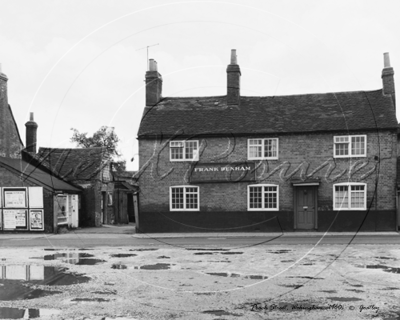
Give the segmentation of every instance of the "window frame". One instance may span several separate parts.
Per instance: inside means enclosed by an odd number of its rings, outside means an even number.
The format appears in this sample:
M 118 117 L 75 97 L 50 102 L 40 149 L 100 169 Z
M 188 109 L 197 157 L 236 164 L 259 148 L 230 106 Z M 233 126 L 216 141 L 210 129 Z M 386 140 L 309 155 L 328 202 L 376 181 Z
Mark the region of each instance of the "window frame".
M 177 186 L 170 186 L 169 189 L 170 189 L 169 194 L 169 203 L 170 211 L 200 211 L 200 188 L 199 186 L 191 185 L 179 185 Z M 183 204 L 184 208 L 180 209 L 181 208 L 172 208 L 172 190 L 175 188 L 183 188 Z M 186 200 L 186 188 L 197 188 L 197 208 L 186 208 L 187 205 Z
M 169 157 L 171 162 L 175 162 L 192 161 L 199 161 L 199 140 L 171 140 L 169 143 Z M 182 159 L 173 159 L 172 156 L 172 149 L 171 144 L 174 143 L 183 143 L 182 151 L 183 157 Z M 195 153 L 196 152 L 193 153 L 194 157 L 192 158 L 187 159 L 186 156 L 186 143 L 190 143 L 188 142 L 195 142 L 196 144 L 196 148 L 197 152 Z
M 247 186 L 247 210 L 250 211 L 279 211 L 279 185 L 275 184 L 253 184 Z M 261 194 L 262 192 L 262 207 L 260 208 L 250 208 L 250 188 L 253 187 L 261 187 L 262 189 Z M 276 200 L 277 207 L 275 208 L 265 208 L 265 194 L 264 187 L 276 187 L 276 191 L 277 201 Z
M 341 135 L 337 136 L 334 136 L 333 139 L 333 143 L 334 147 L 333 154 L 334 158 L 349 158 L 362 157 L 366 157 L 367 155 L 367 135 Z M 356 138 L 354 137 L 363 137 L 364 139 L 364 154 L 360 155 L 353 155 L 351 154 L 352 146 L 352 138 Z M 349 154 L 345 155 L 336 155 L 336 145 L 340 142 L 336 142 L 336 138 L 342 138 L 344 137 L 348 137 L 349 139 L 348 146 Z
M 367 185 L 366 183 L 356 182 L 343 182 L 345 183 L 341 183 L 333 184 L 333 209 L 339 211 L 344 211 L 342 210 L 351 211 L 360 211 L 367 210 Z M 351 208 L 351 195 L 352 191 L 351 190 L 351 186 L 364 186 L 364 204 L 363 208 Z M 348 191 L 348 206 L 344 208 L 342 206 L 338 208 L 336 205 L 336 190 L 335 190 L 337 186 L 347 186 L 348 188 L 347 193 Z
M 250 160 L 278 160 L 279 156 L 279 138 L 277 137 L 273 137 L 275 138 L 251 138 L 247 139 L 247 159 Z M 262 156 L 260 157 L 250 157 L 250 147 L 256 145 L 251 145 L 250 142 L 252 140 L 261 140 L 262 142 L 261 146 L 262 148 Z M 267 140 L 275 140 L 276 142 L 276 157 L 265 157 L 265 141 Z

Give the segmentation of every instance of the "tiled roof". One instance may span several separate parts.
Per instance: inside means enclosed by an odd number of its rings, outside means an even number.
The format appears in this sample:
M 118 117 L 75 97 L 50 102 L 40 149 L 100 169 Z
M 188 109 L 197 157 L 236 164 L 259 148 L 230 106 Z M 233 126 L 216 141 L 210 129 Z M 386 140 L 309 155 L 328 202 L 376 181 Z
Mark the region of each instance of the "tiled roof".
M 23 181 L 27 180 L 34 183 L 34 184 L 42 186 L 48 190 L 57 191 L 80 192 L 81 190 L 70 184 L 40 169 L 40 168 L 20 159 L 15 159 L 0 157 L 0 166 L 4 167 L 12 171 L 20 176 L 23 180 Z
M 72 148 L 68 149 L 62 148 L 39 148 L 38 153 L 33 156 L 39 163 L 67 181 L 88 181 L 96 178 L 105 165 L 105 148 L 97 147 L 91 148 Z
M 145 108 L 138 134 L 139 138 L 148 137 L 161 134 L 165 136 L 178 133 L 183 135 L 214 134 L 249 134 L 284 133 L 358 130 L 382 128 L 397 128 L 397 123 L 392 98 L 382 94 L 382 90 L 364 91 L 330 93 L 261 97 L 240 97 L 240 106 L 227 106 L 226 101 L 226 96 L 200 97 L 163 98 L 157 105 Z

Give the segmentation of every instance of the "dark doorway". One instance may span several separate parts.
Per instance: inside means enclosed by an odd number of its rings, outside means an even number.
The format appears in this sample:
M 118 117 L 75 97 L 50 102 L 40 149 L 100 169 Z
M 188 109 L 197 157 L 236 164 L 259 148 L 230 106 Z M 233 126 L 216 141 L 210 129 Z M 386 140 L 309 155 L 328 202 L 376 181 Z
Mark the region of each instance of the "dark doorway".
M 130 222 L 134 223 L 135 221 L 134 207 L 133 200 L 133 194 L 129 193 L 127 195 L 128 200 L 127 202 L 128 212 L 129 222 Z
M 312 230 L 316 229 L 317 215 L 317 188 L 313 186 L 298 186 L 294 188 L 294 193 L 295 197 L 294 201 L 295 213 L 295 221 L 296 225 L 295 228 L 301 230 Z

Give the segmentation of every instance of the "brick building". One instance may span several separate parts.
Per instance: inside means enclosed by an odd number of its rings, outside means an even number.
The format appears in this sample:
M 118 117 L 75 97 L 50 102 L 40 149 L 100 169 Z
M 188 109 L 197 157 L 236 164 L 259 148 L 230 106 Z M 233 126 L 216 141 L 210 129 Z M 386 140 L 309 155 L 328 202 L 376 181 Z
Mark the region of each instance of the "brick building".
M 81 212 L 79 222 L 79 226 L 100 226 L 104 223 L 111 224 L 115 222 L 116 218 L 114 212 L 114 204 L 113 200 L 114 186 L 111 170 L 111 164 L 106 155 L 106 149 L 101 147 L 83 148 L 46 148 L 40 147 L 37 153 L 24 153 L 23 158 L 33 164 L 40 165 L 48 170 L 48 172 L 74 185 L 81 187 L 82 191 L 81 206 Z
M 0 232 L 39 231 L 54 232 L 61 225 L 72 225 L 77 224 L 79 213 L 78 200 L 80 189 L 50 174 L 41 165 L 33 165 L 22 159 L 21 153 L 24 152 L 24 147 L 11 108 L 8 102 L 7 87 L 8 77 L 0 71 Z M 25 152 L 34 152 L 36 148 L 36 133 L 37 125 L 33 119 L 33 113 L 30 119 L 26 124 L 27 130 L 27 148 Z M 63 203 L 62 199 L 70 199 Z
M 162 80 L 155 61 L 150 60 L 150 68 L 146 75 L 146 104 L 138 134 L 140 169 L 136 175 L 140 187 L 139 200 L 139 232 L 288 231 L 302 230 L 333 231 L 395 231 L 398 225 L 396 210 L 397 123 L 395 109 L 394 72 L 390 65 L 388 53 L 384 55 L 384 68 L 382 74 L 383 88 L 379 90 L 279 96 L 253 97 L 240 95 L 240 68 L 237 62 L 236 51 L 232 50 L 231 61 L 227 69 L 227 96 L 170 98 L 162 96 Z

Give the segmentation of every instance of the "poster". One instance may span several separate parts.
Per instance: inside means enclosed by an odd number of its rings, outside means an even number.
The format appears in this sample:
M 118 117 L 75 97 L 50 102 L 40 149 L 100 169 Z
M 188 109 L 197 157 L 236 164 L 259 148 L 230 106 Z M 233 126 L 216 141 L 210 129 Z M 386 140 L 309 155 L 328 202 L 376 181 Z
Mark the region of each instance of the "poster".
M 26 210 L 10 209 L 6 210 L 3 210 L 3 223 L 4 229 L 28 228 L 27 227 L 27 214 Z
M 4 189 L 4 207 L 7 208 L 25 208 L 27 207 L 26 202 L 26 189 L 14 189 L 16 190 L 8 189 Z
M 37 209 L 33 209 L 31 210 L 30 211 L 30 230 L 44 230 L 43 214 L 43 210 Z

